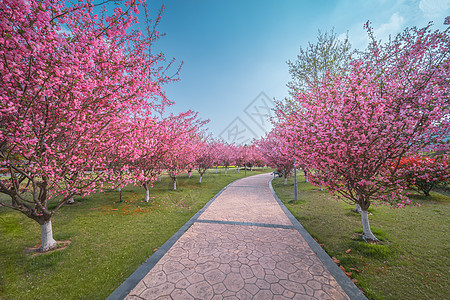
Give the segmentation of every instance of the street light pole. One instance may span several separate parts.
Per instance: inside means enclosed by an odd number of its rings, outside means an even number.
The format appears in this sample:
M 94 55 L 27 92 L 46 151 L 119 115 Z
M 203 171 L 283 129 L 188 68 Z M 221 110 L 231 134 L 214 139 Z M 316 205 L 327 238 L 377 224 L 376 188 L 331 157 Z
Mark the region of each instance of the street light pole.
M 245 144 L 244 147 L 244 164 L 245 174 L 244 174 L 246 177 L 246 168 L 247 170 L 246 165 L 246 152 L 247 144 Z
M 294 145 L 294 200 L 296 203 L 298 199 L 297 184 L 297 175 L 296 166 L 295 149 L 295 142 Z

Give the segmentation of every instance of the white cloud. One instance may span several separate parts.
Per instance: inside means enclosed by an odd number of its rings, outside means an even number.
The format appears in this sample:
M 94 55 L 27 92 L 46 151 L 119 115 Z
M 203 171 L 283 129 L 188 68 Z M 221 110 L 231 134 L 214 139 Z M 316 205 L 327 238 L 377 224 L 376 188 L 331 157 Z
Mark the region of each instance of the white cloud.
M 450 6 L 450 0 L 421 0 L 419 4 L 419 7 L 421 11 L 425 14 L 425 16 L 431 17 L 435 17 L 443 15 L 449 10 Z
M 377 41 L 382 40 L 382 42 L 387 42 L 390 35 L 393 37 L 397 34 L 401 32 L 405 26 L 405 19 L 398 12 L 394 12 L 391 16 L 388 22 L 379 25 L 371 24 L 373 28 L 374 36 Z M 364 50 L 369 43 L 369 38 L 366 30 L 363 29 L 364 23 L 356 23 L 349 29 L 349 39 L 353 49 Z M 347 33 L 343 33 L 338 36 L 338 38 L 343 40 Z
M 72 32 L 65 26 L 61 26 L 61 29 L 57 31 L 60 34 L 64 33 L 68 36 L 72 36 Z
M 349 33 L 347 32 L 343 33 L 342 33 L 337 36 L 337 39 L 342 42 L 344 42 L 347 38 L 348 37 L 349 39 Z
M 403 17 L 397 12 L 396 11 L 390 18 L 389 22 L 381 24 L 378 28 L 374 28 L 374 34 L 377 40 L 380 40 L 387 41 L 389 35 L 394 35 L 400 32 L 403 28 L 404 23 L 405 21 Z

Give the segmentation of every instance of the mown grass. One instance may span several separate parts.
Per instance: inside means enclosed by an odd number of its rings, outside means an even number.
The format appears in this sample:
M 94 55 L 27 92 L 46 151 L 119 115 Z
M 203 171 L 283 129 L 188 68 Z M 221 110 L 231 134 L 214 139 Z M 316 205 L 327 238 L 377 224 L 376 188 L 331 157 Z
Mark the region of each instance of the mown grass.
M 382 242 L 377 245 L 364 243 L 361 238 L 362 228 L 360 215 L 351 211 L 354 207 L 331 198 L 329 192 L 323 191 L 305 182 L 302 176 L 299 182 L 298 202 L 293 202 L 293 179 L 289 178 L 288 185 L 284 187 L 282 178 L 276 178 L 273 182 L 274 189 L 279 197 L 310 234 L 321 244 L 331 257 L 335 257 L 346 270 L 352 272 L 352 278 L 357 279 L 357 286 L 361 288 L 369 299 L 450 299 L 448 291 L 450 276 L 449 248 L 450 244 L 450 197 L 432 192 L 429 198 L 413 193 L 410 197 L 422 207 L 413 206 L 402 209 L 392 209 L 384 205 L 369 207 L 371 229 Z
M 65 206 L 52 218 L 54 236 L 57 241 L 70 240 L 71 244 L 64 250 L 38 255 L 26 254 L 24 250 L 40 243 L 40 227 L 36 222 L 17 212 L 0 207 L 0 299 L 104 299 L 113 291 L 142 263 L 200 209 L 210 199 L 225 186 L 235 180 L 244 176 L 244 172 L 237 173 L 234 169 L 228 169 L 228 175 L 224 177 L 224 170 L 219 169 L 217 175 L 215 170 L 210 170 L 203 178 L 202 183 L 198 185 L 199 176 L 195 171 L 190 179 L 187 175 L 182 175 L 178 180 L 178 189 L 173 192 L 171 179 L 163 177 L 161 182 L 155 182 L 154 187 L 150 190 L 151 202 L 147 203 L 143 202 L 145 192 L 143 188 L 138 186 L 128 186 L 123 191 L 123 202 L 119 203 L 119 192 L 113 191 L 91 195 L 82 199 L 77 197 L 75 205 Z M 257 173 L 247 172 L 247 177 Z

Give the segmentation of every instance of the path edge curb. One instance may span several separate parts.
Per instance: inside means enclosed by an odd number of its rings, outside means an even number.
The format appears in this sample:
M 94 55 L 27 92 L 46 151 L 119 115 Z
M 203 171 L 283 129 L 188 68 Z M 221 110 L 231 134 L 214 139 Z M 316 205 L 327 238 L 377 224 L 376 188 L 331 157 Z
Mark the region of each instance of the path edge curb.
M 317 256 L 319 258 L 347 295 L 352 299 L 358 300 L 361 299 L 367 300 L 367 299 L 360 289 L 353 283 L 337 265 L 325 251 L 313 238 L 289 210 L 277 195 L 274 190 L 272 185 L 273 177 L 269 181 L 269 187 L 275 199 L 278 203 L 284 212 L 292 223 L 294 227 L 302 236 Z
M 178 240 L 197 220 L 200 216 L 212 203 L 217 197 L 221 194 L 231 185 L 237 181 L 243 178 L 239 178 L 230 183 L 223 188 L 214 196 L 190 219 L 155 252 L 143 263 L 117 288 L 105 299 L 110 300 L 120 300 L 125 298 L 136 286 L 150 271 L 159 261 L 167 252 Z

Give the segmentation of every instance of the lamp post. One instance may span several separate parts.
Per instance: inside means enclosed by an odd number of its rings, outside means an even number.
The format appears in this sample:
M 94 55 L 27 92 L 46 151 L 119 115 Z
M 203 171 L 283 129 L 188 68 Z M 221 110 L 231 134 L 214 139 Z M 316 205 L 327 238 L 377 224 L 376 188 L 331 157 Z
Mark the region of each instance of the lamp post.
M 247 144 L 244 144 L 244 170 L 245 174 L 244 174 L 246 177 L 246 154 Z
M 297 175 L 296 166 L 295 149 L 295 142 L 294 145 L 294 200 L 296 203 L 298 199 L 297 193 L 298 195 L 297 190 Z

